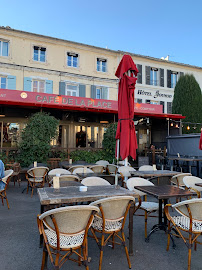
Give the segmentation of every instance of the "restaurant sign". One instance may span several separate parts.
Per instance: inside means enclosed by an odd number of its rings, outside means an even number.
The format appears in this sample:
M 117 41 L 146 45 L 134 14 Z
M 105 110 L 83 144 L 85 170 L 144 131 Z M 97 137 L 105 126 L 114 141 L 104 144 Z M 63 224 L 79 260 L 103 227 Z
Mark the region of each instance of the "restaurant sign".
M 103 112 L 116 113 L 118 112 L 118 102 L 113 100 L 96 99 L 70 96 L 41 93 L 15 90 L 0 89 L 0 104 L 17 105 L 26 106 L 45 107 L 75 110 L 79 110 L 86 111 L 84 110 L 95 111 L 99 111 Z M 134 113 L 152 113 L 157 114 L 162 113 L 162 105 L 145 104 L 141 103 L 142 104 L 135 104 Z

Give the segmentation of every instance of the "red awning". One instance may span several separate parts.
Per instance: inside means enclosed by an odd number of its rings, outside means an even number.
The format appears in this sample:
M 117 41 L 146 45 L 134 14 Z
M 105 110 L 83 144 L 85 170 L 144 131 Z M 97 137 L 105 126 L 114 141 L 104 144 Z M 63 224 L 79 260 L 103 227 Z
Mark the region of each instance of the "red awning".
M 68 96 L 64 96 L 53 94 L 40 93 L 24 91 L 4 89 L 0 89 L 0 104 L 27 107 L 40 107 L 53 108 L 65 110 L 88 111 L 106 113 L 118 113 L 118 102 L 113 100 L 95 99 L 79 97 Z M 140 104 L 136 103 L 134 110 L 134 115 L 146 117 L 165 118 L 170 118 L 175 120 L 180 119 L 184 119 L 185 117 L 181 115 L 171 114 L 166 114 L 162 113 L 162 105 L 146 104 L 142 103 Z

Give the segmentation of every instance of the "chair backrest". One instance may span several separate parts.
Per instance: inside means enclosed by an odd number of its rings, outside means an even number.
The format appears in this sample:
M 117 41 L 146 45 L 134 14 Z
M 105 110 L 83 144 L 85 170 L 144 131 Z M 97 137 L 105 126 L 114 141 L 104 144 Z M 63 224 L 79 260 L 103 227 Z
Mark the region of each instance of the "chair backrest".
M 153 166 L 149 165 L 144 165 L 140 167 L 139 170 L 140 171 L 153 171 Z
M 126 183 L 128 189 L 135 192 L 137 194 L 141 196 L 145 196 L 147 194 L 143 192 L 136 189 L 135 190 L 135 186 L 154 186 L 154 184 L 148 180 L 147 180 L 143 178 L 137 177 L 133 177 L 129 179 L 128 179 Z
M 75 181 L 80 182 L 80 178 L 78 176 L 74 175 L 62 175 L 59 177 L 59 181 Z
M 81 173 L 85 173 L 83 172 L 88 173 L 94 173 L 91 169 L 87 168 L 78 168 L 74 170 L 73 173 L 74 174 Z
M 123 160 L 124 161 L 120 161 L 119 160 L 118 165 L 122 165 L 125 166 L 125 161 Z M 131 166 L 132 165 L 128 162 L 127 161 L 127 166 Z
M 133 167 L 125 166 L 120 166 L 118 169 L 118 171 L 122 176 L 127 177 L 131 176 L 130 172 L 132 171 L 136 171 Z
M 51 170 L 48 172 L 49 177 L 50 176 L 55 176 L 56 174 L 65 175 L 71 174 L 71 172 L 65 169 L 60 168 L 56 168 Z
M 105 160 L 100 160 L 95 163 L 98 165 L 103 165 L 105 168 L 109 163 L 109 162 Z
M 202 198 L 196 198 L 188 200 L 187 200 L 177 203 L 171 206 L 177 211 L 177 212 L 184 216 L 189 217 L 189 214 L 187 206 L 188 206 L 191 211 L 192 218 L 193 220 L 202 222 Z
M 181 174 L 174 175 L 171 179 L 171 183 L 178 186 L 185 186 L 184 181 L 183 183 L 183 178 L 186 176 L 192 176 L 192 174 L 190 173 L 179 173 Z
M 135 203 L 135 198 L 131 196 L 113 196 L 115 197 L 110 197 L 93 202 L 89 205 L 96 206 L 102 206 L 102 207 L 104 214 L 105 219 L 111 220 L 119 220 L 123 219 L 127 207 L 130 201 L 134 201 Z M 101 216 L 101 214 L 99 211 L 99 216 Z
M 19 173 L 20 173 L 20 169 L 21 169 L 20 163 L 17 162 L 13 163 L 13 167 L 12 165 L 13 170 L 16 174 Z
M 82 205 L 78 206 L 72 206 L 62 207 L 55 209 L 47 211 L 39 216 L 39 219 L 42 220 L 45 226 L 50 229 L 55 230 L 55 229 L 54 225 L 51 218 L 52 215 L 54 217 L 58 226 L 59 232 L 65 234 L 75 234 L 79 232 L 81 232 L 85 230 L 90 217 L 93 211 L 98 212 L 99 212 L 99 208 L 94 206 L 86 205 Z
M 81 182 L 81 184 L 85 185 L 86 186 L 102 186 L 111 185 L 108 181 L 100 177 L 88 177 L 84 178 Z
M 74 170 L 78 168 L 84 168 L 84 165 L 75 165 L 71 167 L 67 170 L 70 171 L 72 174 Z
M 6 184 L 7 184 L 7 180 L 8 182 L 10 176 L 12 175 L 14 171 L 11 169 L 7 170 L 5 170 L 4 173 L 5 176 L 2 178 L 2 181 Z
M 49 169 L 48 167 L 35 167 L 30 169 L 26 172 L 32 177 L 40 178 L 45 177 L 45 176 L 47 173 Z
M 118 170 L 118 167 L 116 165 L 112 164 L 108 164 L 107 166 L 107 170 L 109 174 L 116 174 Z
M 185 176 L 183 179 L 184 185 L 189 188 L 193 188 L 201 192 L 202 191 L 202 187 L 197 186 L 194 184 L 198 183 L 202 183 L 202 179 L 198 177 L 194 176 Z
M 91 166 L 90 168 L 93 172 L 98 173 L 102 173 L 105 167 L 106 166 L 100 165 L 93 165 L 95 166 Z

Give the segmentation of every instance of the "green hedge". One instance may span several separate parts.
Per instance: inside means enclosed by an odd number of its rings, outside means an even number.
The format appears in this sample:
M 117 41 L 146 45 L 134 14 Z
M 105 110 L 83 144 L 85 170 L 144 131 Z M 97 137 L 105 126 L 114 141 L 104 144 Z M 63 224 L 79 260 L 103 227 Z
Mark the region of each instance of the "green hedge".
M 86 161 L 88 163 L 94 163 L 99 160 L 106 160 L 112 163 L 113 159 L 111 159 L 111 157 L 108 153 L 107 151 L 103 150 L 99 150 L 95 151 L 91 150 L 77 150 L 70 153 L 70 157 L 73 161 Z

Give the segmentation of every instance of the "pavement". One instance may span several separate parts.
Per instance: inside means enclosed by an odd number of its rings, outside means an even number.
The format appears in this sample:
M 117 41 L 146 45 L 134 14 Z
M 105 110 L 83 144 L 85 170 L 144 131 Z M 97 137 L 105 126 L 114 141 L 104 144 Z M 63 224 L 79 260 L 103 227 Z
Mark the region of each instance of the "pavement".
M 6 203 L 2 206 L 0 201 L 0 228 L 1 232 L 0 245 L 0 270 L 37 270 L 41 268 L 42 250 L 39 246 L 39 236 L 36 217 L 40 212 L 40 204 L 37 192 L 31 199 L 31 194 L 22 193 L 22 189 L 26 187 L 26 182 L 21 182 L 21 187 L 15 186 L 11 182 L 7 191 L 7 195 L 10 206 L 10 210 L 8 210 Z M 132 269 L 145 270 L 187 270 L 188 249 L 181 239 L 175 239 L 176 247 L 174 250 L 170 245 L 170 250 L 166 252 L 167 237 L 164 231 L 155 232 L 151 237 L 149 243 L 146 243 L 144 239 L 144 216 L 134 216 L 134 234 L 133 238 L 134 251 L 134 255 L 130 257 L 132 265 Z M 114 251 L 110 245 L 104 248 L 102 270 L 117 270 L 128 269 L 128 266 L 123 246 L 115 246 Z M 89 238 L 89 255 L 92 259 L 89 265 L 90 270 L 97 270 L 99 263 L 99 250 L 94 240 Z M 197 245 L 197 251 L 192 250 L 192 270 L 202 270 L 202 245 Z M 85 269 L 84 265 L 80 267 L 75 262 L 67 261 L 61 269 L 69 269 L 73 270 L 80 269 Z M 157 221 L 157 218 L 148 218 L 148 232 Z M 128 219 L 125 228 L 126 239 L 128 236 Z M 52 269 L 49 262 L 48 269 Z M 128 246 L 128 239 L 126 243 Z

